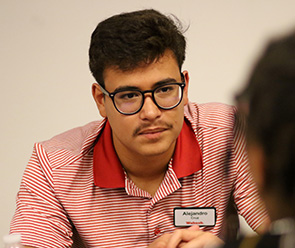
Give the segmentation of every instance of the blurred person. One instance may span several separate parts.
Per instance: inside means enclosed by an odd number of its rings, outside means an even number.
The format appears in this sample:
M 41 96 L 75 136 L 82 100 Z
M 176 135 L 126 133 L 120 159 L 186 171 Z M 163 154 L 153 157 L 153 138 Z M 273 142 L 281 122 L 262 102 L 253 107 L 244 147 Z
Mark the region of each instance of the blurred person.
M 245 88 L 237 97 L 238 104 L 241 114 L 245 116 L 247 121 L 247 148 L 254 179 L 258 186 L 259 192 L 265 204 L 272 222 L 269 231 L 264 235 L 245 238 L 231 244 L 226 245 L 226 247 L 268 247 L 291 248 L 295 247 L 295 160 L 295 33 L 294 31 L 272 40 L 268 45 L 256 64 Z
M 30 160 L 24 173 L 17 199 L 17 208 L 11 224 L 11 233 L 21 233 L 23 244 L 28 247 L 165 247 L 174 243 L 178 245 L 193 245 L 197 247 L 214 244 L 222 244 L 227 235 L 226 210 L 231 195 L 238 213 L 244 216 L 249 225 L 260 234 L 265 229 L 268 217 L 262 204 L 248 168 L 242 124 L 235 120 L 236 109 L 232 106 L 219 103 L 200 104 L 189 102 L 188 95 L 189 73 L 181 68 L 185 59 L 186 42 L 182 25 L 176 17 L 164 15 L 154 9 L 148 9 L 115 15 L 100 22 L 92 34 L 89 52 L 89 61 L 90 69 L 96 81 L 92 86 L 92 93 L 102 119 L 60 134 L 47 141 L 36 143 Z M 186 235 L 198 235 L 192 240 L 187 240 Z

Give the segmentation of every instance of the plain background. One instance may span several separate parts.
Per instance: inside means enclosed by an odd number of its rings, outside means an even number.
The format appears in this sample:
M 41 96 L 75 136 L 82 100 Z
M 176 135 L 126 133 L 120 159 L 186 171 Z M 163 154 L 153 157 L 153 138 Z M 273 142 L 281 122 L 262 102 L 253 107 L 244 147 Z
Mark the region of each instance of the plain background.
M 233 96 L 246 80 L 253 64 L 265 43 L 270 37 L 295 27 L 295 0 L 154 0 L 109 0 L 105 1 L 95 0 L 0 0 L 0 80 L 1 84 L 0 97 L 1 118 L 0 127 L 1 136 L 0 149 L 0 196 L 1 202 L 0 223 L 0 237 L 8 233 L 10 221 L 15 209 L 15 199 L 23 171 L 30 156 L 34 142 L 48 139 L 54 135 L 72 128 L 100 118 L 91 95 L 91 85 L 94 81 L 88 69 L 88 51 L 90 36 L 98 22 L 114 14 L 146 8 L 155 8 L 166 14 L 173 13 L 189 28 L 186 33 L 188 45 L 187 50 L 187 58 L 183 68 L 190 72 L 190 99 L 200 103 L 213 101 L 233 104 Z

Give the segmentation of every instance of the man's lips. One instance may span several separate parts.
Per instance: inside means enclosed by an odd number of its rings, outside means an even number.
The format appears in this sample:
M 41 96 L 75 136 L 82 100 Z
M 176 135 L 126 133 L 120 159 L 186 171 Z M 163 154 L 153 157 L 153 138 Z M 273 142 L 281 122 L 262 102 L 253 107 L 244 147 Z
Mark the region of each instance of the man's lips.
M 138 132 L 138 135 L 145 135 L 159 133 L 167 130 L 167 128 L 162 128 L 158 127 L 160 128 L 151 128 L 142 130 Z
M 163 132 L 173 128 L 173 125 L 165 123 L 161 124 L 155 125 L 142 125 L 136 128 L 133 133 L 133 136 L 142 135 L 150 135 Z

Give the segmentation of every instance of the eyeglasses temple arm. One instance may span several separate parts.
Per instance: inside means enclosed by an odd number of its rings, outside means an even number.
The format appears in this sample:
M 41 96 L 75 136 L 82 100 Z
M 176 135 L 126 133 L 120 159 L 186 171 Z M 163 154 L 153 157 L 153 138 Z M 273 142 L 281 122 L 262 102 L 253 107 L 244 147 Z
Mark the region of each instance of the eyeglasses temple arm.
M 105 89 L 104 88 L 101 84 L 98 83 L 98 85 L 99 85 L 101 90 L 105 95 L 110 96 L 110 93 Z

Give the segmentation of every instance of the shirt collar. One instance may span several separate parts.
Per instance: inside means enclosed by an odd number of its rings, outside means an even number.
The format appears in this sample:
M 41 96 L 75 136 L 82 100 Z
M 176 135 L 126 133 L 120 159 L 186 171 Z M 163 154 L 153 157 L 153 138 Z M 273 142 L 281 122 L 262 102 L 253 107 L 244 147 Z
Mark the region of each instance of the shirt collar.
M 104 188 L 125 188 L 125 172 L 113 147 L 111 128 L 109 122 L 107 121 L 96 144 L 95 143 L 93 154 L 93 165 L 94 181 L 95 185 Z M 178 179 L 187 176 L 188 176 L 200 170 L 203 166 L 200 148 L 193 130 L 188 120 L 184 120 L 182 129 L 177 139 L 175 151 L 172 160 L 172 167 Z

